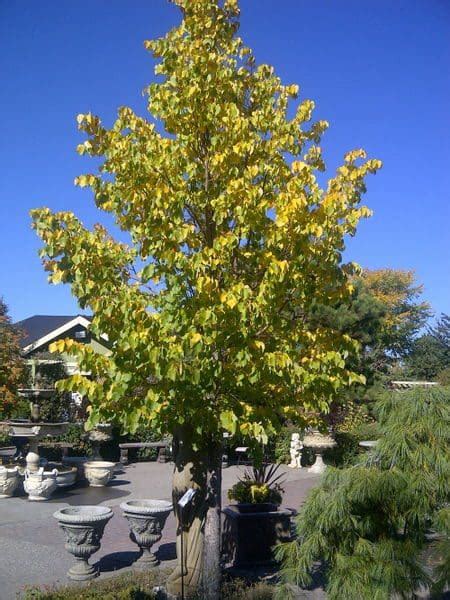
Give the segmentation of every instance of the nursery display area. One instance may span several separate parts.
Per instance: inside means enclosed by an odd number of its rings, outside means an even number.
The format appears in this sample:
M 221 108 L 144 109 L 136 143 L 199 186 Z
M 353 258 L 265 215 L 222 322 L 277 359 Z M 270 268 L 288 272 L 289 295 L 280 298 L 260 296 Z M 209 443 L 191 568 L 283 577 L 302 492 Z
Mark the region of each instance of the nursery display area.
M 0 600 L 342 600 L 445 599 L 450 595 L 450 326 L 448 277 L 447 158 L 441 132 L 447 101 L 444 60 L 449 21 L 444 2 L 383 3 L 229 0 L 155 0 L 144 2 L 56 2 L 2 3 L 0 49 L 4 56 L 2 185 L 0 255 L 6 257 L 0 277 Z

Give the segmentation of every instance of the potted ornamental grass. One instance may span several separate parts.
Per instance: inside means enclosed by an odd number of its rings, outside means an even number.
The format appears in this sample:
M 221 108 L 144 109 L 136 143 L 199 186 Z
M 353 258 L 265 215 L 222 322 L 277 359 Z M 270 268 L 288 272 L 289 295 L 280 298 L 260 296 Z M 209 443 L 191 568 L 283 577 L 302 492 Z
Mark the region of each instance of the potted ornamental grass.
M 271 464 L 263 464 L 260 466 L 254 466 L 250 469 L 246 471 L 236 484 L 229 490 L 228 495 L 229 500 L 234 501 L 240 513 L 259 512 L 267 512 L 276 511 L 281 503 L 284 491 L 281 485 L 283 474 L 278 472 L 280 465 Z
M 263 464 L 246 471 L 240 479 L 228 492 L 228 498 L 236 503 L 224 507 L 223 551 L 226 564 L 230 566 L 241 567 L 248 567 L 270 563 L 274 560 L 273 549 L 276 545 L 291 540 L 291 527 L 290 520 L 294 513 L 291 509 L 280 507 L 284 491 L 282 485 L 283 473 L 279 472 L 280 465 Z

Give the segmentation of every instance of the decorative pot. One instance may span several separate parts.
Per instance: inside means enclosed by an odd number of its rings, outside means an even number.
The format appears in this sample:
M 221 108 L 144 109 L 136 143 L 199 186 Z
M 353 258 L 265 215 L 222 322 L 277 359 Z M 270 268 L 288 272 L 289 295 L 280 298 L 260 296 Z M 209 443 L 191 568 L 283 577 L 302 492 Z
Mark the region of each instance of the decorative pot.
M 51 471 L 44 471 L 44 467 L 40 467 L 37 472 L 31 472 L 27 468 L 25 472 L 24 489 L 27 494 L 30 501 L 43 501 L 48 500 L 57 487 L 56 479 L 58 472 L 55 468 Z
M 97 568 L 88 563 L 90 556 L 99 550 L 104 530 L 107 523 L 113 516 L 113 512 L 109 507 L 99 506 L 79 506 L 64 508 L 52 514 L 58 521 L 66 536 L 65 549 L 76 558 L 76 563 L 67 571 L 67 576 L 71 579 L 78 581 L 88 580 L 96 577 L 99 573 Z
M 75 484 L 77 476 L 77 467 L 73 466 L 64 466 L 60 464 L 51 463 L 48 468 L 53 468 L 57 470 L 57 474 L 56 481 L 58 488 L 65 488 Z
M 265 502 L 267 503 L 237 503 L 236 505 L 239 513 L 243 514 L 254 513 L 269 512 L 273 512 L 278 510 L 278 506 L 273 503 Z
M 89 461 L 84 464 L 84 470 L 85 476 L 88 481 L 90 486 L 95 487 L 102 487 L 107 485 L 114 475 L 115 463 L 106 461 Z
M 0 498 L 11 497 L 14 493 L 18 486 L 20 482 L 20 475 L 18 467 L 16 466 L 12 468 L 7 468 L 3 466 L 0 466 Z
M 274 554 L 274 546 L 291 540 L 291 517 L 295 516 L 295 512 L 281 506 L 275 511 L 242 513 L 237 505 L 230 505 L 224 508 L 222 512 L 224 516 L 222 536 L 222 555 L 227 566 L 233 566 L 239 568 L 251 568 L 261 565 L 273 563 L 275 559 Z
M 141 554 L 135 564 L 136 567 L 143 568 L 153 567 L 158 565 L 159 561 L 151 551 L 151 547 L 161 539 L 164 526 L 167 518 L 173 508 L 170 502 L 162 500 L 143 499 L 125 502 L 120 505 L 129 524 L 131 540 L 137 544 L 141 550 Z

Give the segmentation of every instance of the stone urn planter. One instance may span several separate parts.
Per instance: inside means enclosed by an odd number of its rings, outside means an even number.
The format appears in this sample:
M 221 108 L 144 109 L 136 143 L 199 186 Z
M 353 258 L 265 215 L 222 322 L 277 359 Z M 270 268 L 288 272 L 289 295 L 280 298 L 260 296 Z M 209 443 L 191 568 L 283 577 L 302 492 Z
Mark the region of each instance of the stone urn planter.
M 59 464 L 50 463 L 47 469 L 56 469 L 57 471 L 56 483 L 58 488 L 65 488 L 75 484 L 77 477 L 77 467 L 73 466 L 66 466 Z
M 151 547 L 161 539 L 164 526 L 167 518 L 173 508 L 170 502 L 162 500 L 144 499 L 125 502 L 120 505 L 125 517 L 128 521 L 130 529 L 130 539 L 137 544 L 141 551 L 141 555 L 134 564 L 135 567 L 142 568 L 150 568 L 158 565 L 159 561 L 151 551 Z
M 311 473 L 321 474 L 325 471 L 326 467 L 322 457 L 323 452 L 327 449 L 335 447 L 337 445 L 334 439 L 329 435 L 322 434 L 317 431 L 313 431 L 305 436 L 303 440 L 303 446 L 315 449 L 316 459 L 313 465 L 307 471 Z
M 242 511 L 242 505 L 229 505 L 223 509 L 224 521 L 222 536 L 222 542 L 223 554 L 227 565 L 240 568 L 244 568 L 267 564 L 274 562 L 273 548 L 277 545 L 291 540 L 291 519 L 296 513 L 292 510 L 282 507 L 274 507 L 277 509 L 262 511 L 258 510 Z M 260 504 L 259 506 L 268 506 Z
M 69 507 L 61 509 L 53 514 L 54 518 L 58 520 L 60 526 L 64 531 L 66 538 L 65 549 L 76 558 L 76 563 L 68 570 L 67 575 L 70 579 L 78 581 L 84 581 L 96 577 L 99 573 L 97 568 L 89 564 L 89 557 L 100 549 L 101 541 L 106 524 L 112 518 L 113 514 L 112 510 L 108 507 L 100 506 L 80 506 L 76 507 Z
M 107 461 L 89 461 L 84 463 L 84 470 L 85 476 L 88 481 L 90 486 L 95 487 L 102 487 L 107 485 L 114 475 L 115 463 Z
M 11 497 L 14 493 L 19 485 L 21 479 L 18 467 L 8 468 L 0 465 L 0 498 L 4 498 Z
M 44 467 L 40 467 L 37 472 L 30 472 L 28 468 L 25 471 L 24 489 L 30 501 L 43 501 L 48 500 L 57 487 L 57 479 L 58 472 L 55 468 L 51 471 L 44 471 Z

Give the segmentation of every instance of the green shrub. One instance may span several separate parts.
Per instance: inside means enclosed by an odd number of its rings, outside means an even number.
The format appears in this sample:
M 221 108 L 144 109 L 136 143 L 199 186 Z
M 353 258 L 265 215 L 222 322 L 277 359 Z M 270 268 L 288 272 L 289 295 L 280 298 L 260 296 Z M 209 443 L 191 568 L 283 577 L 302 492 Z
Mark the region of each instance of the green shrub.
M 450 532 L 450 393 L 441 388 L 423 389 L 386 394 L 375 407 L 380 429 L 379 441 L 375 449 L 360 455 L 359 462 L 351 467 L 342 469 L 328 468 L 320 485 L 313 490 L 300 510 L 297 520 L 298 540 L 281 546 L 276 553 L 283 562 L 281 574 L 284 585 L 277 590 L 277 598 L 287 599 L 291 584 L 309 585 L 311 575 L 320 562 L 325 572 L 327 597 L 331 600 L 362 600 L 373 598 L 388 600 L 394 597 L 413 598 L 419 588 L 440 593 L 450 582 L 450 561 L 442 561 L 448 554 L 448 540 Z M 430 528 L 437 534 L 437 542 L 429 543 Z M 429 553 L 429 565 L 424 565 L 423 553 L 426 548 Z M 429 568 L 437 566 L 432 577 Z
M 241 579 L 236 579 L 224 583 L 222 589 L 222 600 L 272 600 L 274 595 L 274 587 L 266 583 L 249 583 Z
M 324 452 L 324 459 L 326 463 L 338 467 L 346 466 L 353 463 L 363 451 L 359 445 L 361 441 L 378 439 L 380 433 L 378 424 L 375 422 L 362 422 L 353 429 L 346 431 L 335 431 L 334 438 L 337 443 L 337 446 Z
M 70 449 L 69 454 L 72 456 L 90 456 L 93 452 L 93 447 L 91 442 L 87 438 L 83 423 L 70 423 L 65 433 L 59 436 L 53 437 L 46 446 L 44 441 L 40 446 L 42 455 L 49 460 L 58 460 L 61 454 L 61 450 L 52 446 L 52 442 L 64 442 L 73 444 L 73 448 Z
M 440 372 L 437 376 L 437 380 L 441 386 L 450 386 L 450 366 Z

